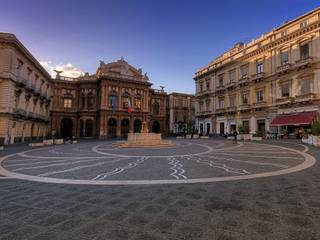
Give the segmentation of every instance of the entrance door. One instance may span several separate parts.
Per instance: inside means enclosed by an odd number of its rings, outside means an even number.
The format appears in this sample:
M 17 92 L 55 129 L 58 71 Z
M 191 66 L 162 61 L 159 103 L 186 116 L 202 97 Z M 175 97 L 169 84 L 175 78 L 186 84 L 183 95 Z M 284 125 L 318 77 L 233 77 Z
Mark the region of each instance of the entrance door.
M 68 118 L 65 118 L 61 120 L 61 134 L 63 138 L 72 138 L 73 130 L 73 122 L 72 120 Z
M 116 133 L 117 123 L 116 119 L 112 118 L 111 117 L 108 121 L 108 136 L 111 138 L 115 138 L 117 137 Z
M 263 136 L 265 135 L 265 120 L 257 120 L 257 134 L 262 137 Z
M 160 133 L 160 123 L 158 121 L 154 121 L 152 125 L 152 132 L 155 133 Z
M 224 135 L 225 134 L 224 129 L 225 129 L 224 124 L 224 122 L 220 122 L 220 136 Z
M 134 122 L 134 133 L 140 133 L 141 131 L 142 124 L 140 119 L 136 119 Z
M 207 123 L 207 133 L 205 134 L 209 135 L 210 133 L 210 123 Z
M 130 123 L 128 119 L 123 119 L 121 123 L 121 135 L 124 139 L 125 138 L 128 136 L 129 130 L 129 123 Z
M 86 119 L 85 126 L 86 131 L 85 134 L 86 132 L 85 136 L 88 137 L 93 137 L 93 120 L 89 119 L 87 121 Z

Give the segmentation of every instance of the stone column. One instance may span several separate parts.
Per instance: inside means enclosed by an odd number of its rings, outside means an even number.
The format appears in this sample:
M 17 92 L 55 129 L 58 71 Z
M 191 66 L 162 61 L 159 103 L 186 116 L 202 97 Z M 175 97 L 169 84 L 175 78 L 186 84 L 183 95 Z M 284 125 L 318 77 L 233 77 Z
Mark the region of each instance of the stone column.
M 117 137 L 121 137 L 121 119 L 119 116 L 117 119 L 117 126 L 116 133 Z
M 133 133 L 134 131 L 134 117 L 132 116 L 130 116 L 129 121 L 130 121 L 129 124 L 129 133 Z

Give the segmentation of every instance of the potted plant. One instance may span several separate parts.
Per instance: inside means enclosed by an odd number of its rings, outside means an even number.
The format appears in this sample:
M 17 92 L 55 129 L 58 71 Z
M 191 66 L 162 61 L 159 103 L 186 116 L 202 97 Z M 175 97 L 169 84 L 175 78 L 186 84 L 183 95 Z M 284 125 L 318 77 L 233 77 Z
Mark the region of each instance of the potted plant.
M 239 125 L 238 129 L 239 133 L 238 138 L 240 140 L 250 140 L 249 127 L 247 126 L 245 126 L 241 124 L 242 125 Z
M 55 144 L 59 145 L 64 143 L 63 139 L 60 134 L 61 133 L 57 132 L 55 133 L 54 144 Z
M 315 146 L 320 146 L 320 122 L 319 120 L 317 120 L 314 122 L 313 123 L 311 127 L 312 137 L 312 144 Z
M 48 133 L 43 141 L 43 145 L 53 145 L 53 143 L 52 134 L 50 133 Z

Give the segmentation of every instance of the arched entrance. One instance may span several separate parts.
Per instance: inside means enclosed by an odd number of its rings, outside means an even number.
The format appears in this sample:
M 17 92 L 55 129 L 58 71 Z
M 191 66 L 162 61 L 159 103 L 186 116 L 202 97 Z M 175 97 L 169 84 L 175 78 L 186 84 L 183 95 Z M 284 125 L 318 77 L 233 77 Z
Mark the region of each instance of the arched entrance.
M 71 138 L 73 134 L 73 123 L 72 119 L 68 118 L 65 118 L 61 120 L 61 122 L 60 131 L 63 138 Z
M 118 137 L 116 135 L 117 123 L 116 119 L 112 118 L 111 117 L 108 121 L 108 136 L 112 138 Z
M 125 137 L 124 138 L 128 136 L 129 130 L 129 125 L 130 123 L 128 119 L 123 119 L 121 122 L 121 137 Z
M 93 120 L 91 119 L 87 119 L 85 123 L 85 129 L 86 133 L 85 136 L 88 137 L 93 137 Z
M 160 123 L 158 121 L 154 121 L 152 125 L 152 132 L 155 133 L 160 133 Z
M 142 123 L 140 119 L 136 119 L 134 122 L 134 133 L 140 133 L 141 131 Z

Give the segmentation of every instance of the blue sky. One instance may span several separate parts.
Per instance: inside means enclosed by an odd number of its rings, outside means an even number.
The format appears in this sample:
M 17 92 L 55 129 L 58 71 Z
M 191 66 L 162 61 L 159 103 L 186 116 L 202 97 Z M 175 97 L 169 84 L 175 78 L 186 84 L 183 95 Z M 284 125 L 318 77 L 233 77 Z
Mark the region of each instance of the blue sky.
M 95 73 L 100 60 L 107 62 L 114 61 L 123 57 L 133 66 L 142 68 L 148 75 L 155 88 L 164 85 L 169 92 L 173 91 L 193 93 L 194 89 L 193 75 L 197 69 L 203 66 L 237 42 L 251 40 L 279 25 L 319 6 L 320 1 L 310 0 L 226 0 L 222 1 L 188 0 L 128 1 L 123 0 L 51 1 L 40 0 L 18 1 L 6 1 L 0 0 L 0 32 L 13 32 L 39 61 L 43 62 L 49 68 L 61 67 L 67 70 L 76 72 L 81 71 Z

